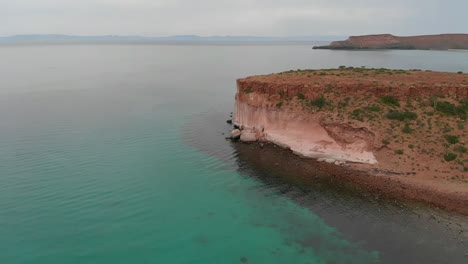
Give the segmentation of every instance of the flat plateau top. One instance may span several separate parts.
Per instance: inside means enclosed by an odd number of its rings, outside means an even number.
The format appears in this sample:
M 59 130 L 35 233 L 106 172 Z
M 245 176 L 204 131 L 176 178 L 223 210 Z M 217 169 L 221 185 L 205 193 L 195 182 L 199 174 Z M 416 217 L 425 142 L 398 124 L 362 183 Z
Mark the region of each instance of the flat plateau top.
M 295 85 L 320 83 L 324 82 L 329 83 L 356 84 L 373 82 L 398 87 L 411 86 L 415 84 L 419 86 L 429 85 L 434 86 L 451 86 L 468 87 L 468 74 L 460 72 L 456 73 L 415 70 L 398 70 L 365 68 L 341 67 L 338 69 L 307 70 L 298 70 L 266 75 L 261 75 L 244 78 L 239 80 L 239 82 L 258 82 Z

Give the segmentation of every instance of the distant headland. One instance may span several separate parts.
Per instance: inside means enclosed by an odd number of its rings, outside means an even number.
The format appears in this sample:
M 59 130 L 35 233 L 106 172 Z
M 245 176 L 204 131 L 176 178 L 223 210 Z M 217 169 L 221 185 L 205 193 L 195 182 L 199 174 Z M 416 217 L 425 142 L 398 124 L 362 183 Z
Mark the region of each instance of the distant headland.
M 396 36 L 389 34 L 380 34 L 378 35 L 350 36 L 346 41 L 333 41 L 330 45 L 322 46 L 315 46 L 314 49 L 354 50 L 365 49 L 400 49 L 411 50 L 415 49 L 420 50 L 438 50 L 461 49 L 468 49 L 468 34 L 448 34 L 432 35 L 410 36 Z

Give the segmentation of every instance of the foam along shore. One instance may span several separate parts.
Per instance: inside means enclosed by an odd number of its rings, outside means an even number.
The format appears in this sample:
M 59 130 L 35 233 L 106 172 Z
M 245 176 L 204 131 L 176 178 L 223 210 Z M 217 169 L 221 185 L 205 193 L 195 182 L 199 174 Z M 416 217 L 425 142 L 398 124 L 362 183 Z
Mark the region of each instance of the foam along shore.
M 464 212 L 468 214 L 468 157 L 466 146 L 468 135 L 465 127 L 468 109 L 468 74 L 410 70 L 397 70 L 342 67 L 338 69 L 292 71 L 275 74 L 250 77 L 238 80 L 233 124 L 239 129 L 233 131 L 234 137 L 246 142 L 270 142 L 288 149 L 299 155 L 341 165 L 348 162 L 351 169 L 371 172 L 375 175 L 392 176 L 393 180 L 403 181 L 415 187 L 447 193 L 456 193 L 462 208 L 467 204 Z

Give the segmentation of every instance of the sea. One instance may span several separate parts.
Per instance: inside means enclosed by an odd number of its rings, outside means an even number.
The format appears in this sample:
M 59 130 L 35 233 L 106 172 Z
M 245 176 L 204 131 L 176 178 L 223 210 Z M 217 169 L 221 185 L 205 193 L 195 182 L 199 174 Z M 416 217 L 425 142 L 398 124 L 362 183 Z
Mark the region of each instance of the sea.
M 237 78 L 300 69 L 314 69 L 347 66 L 468 72 L 468 52 L 446 51 L 387 50 L 347 51 L 313 50 L 314 43 L 262 43 L 101 44 L 82 44 L 0 45 L 0 264 L 57 264 L 215 263 L 322 264 L 360 263 L 468 263 L 468 218 L 418 204 L 401 203 L 333 182 L 302 181 L 320 172 L 310 170 L 297 175 L 287 165 L 295 159 L 277 147 L 267 150 L 226 140 L 231 127 L 226 121 L 233 112 Z

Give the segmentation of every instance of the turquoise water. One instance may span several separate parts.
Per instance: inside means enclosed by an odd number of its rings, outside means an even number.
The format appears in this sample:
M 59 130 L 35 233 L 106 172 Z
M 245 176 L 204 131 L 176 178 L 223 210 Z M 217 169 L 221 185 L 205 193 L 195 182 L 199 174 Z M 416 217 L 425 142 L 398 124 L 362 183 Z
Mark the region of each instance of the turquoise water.
M 403 260 L 428 263 L 463 263 L 465 245 L 449 239 L 452 235 L 434 221 L 426 225 L 432 232 L 426 235 L 420 225 L 427 222 L 424 213 L 400 209 L 400 205 L 375 204 L 332 188 L 315 186 L 305 190 L 288 180 L 270 181 L 288 173 L 288 169 L 248 164 L 257 159 L 277 159 L 272 165 L 287 159 L 277 155 L 260 157 L 254 150 L 240 149 L 223 138 L 229 127 L 224 122 L 232 110 L 236 78 L 251 74 L 265 73 L 294 68 L 313 68 L 346 64 L 411 68 L 439 68 L 468 71 L 468 54 L 444 52 L 366 52 L 346 53 L 310 50 L 310 46 L 158 46 L 119 45 L 113 46 L 0 46 L 2 80 L 0 84 L 0 263 L 359 263 L 392 263 Z

